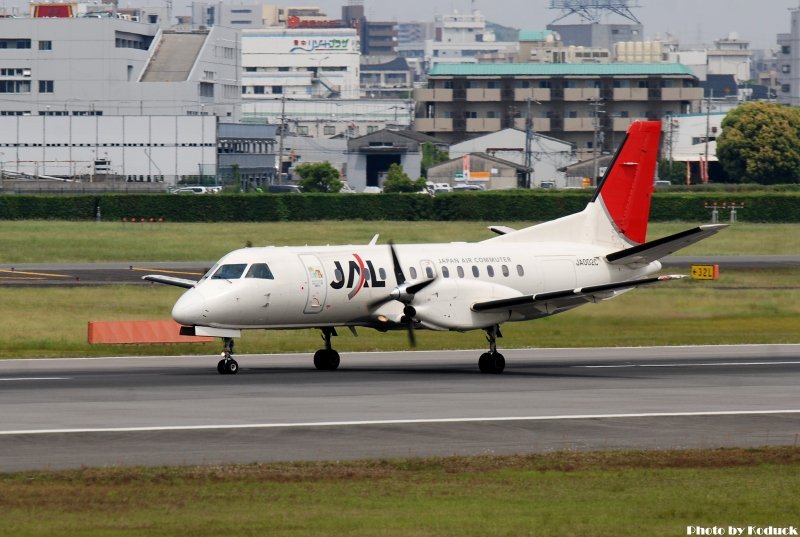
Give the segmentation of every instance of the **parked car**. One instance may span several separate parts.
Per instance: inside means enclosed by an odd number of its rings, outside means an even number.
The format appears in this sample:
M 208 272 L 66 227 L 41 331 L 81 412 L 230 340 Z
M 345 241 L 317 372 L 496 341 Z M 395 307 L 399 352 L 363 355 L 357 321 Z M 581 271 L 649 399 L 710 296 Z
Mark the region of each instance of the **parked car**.
M 172 190 L 172 194 L 182 194 L 186 193 L 199 194 L 203 194 L 210 193 L 210 191 L 207 187 L 201 186 L 185 186 L 187 187 L 182 187 Z
M 467 191 L 484 191 L 485 187 L 481 185 L 473 184 L 457 184 L 452 187 L 452 192 Z
M 267 192 L 274 193 L 302 193 L 302 188 L 297 185 L 292 185 L 289 184 L 285 185 L 268 185 Z

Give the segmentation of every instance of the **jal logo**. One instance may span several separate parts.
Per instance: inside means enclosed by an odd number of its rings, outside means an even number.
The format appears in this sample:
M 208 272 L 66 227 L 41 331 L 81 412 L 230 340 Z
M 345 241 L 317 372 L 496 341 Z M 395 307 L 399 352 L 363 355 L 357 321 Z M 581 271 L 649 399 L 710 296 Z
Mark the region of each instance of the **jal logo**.
M 330 283 L 331 288 L 338 290 L 345 288 L 350 290 L 348 294 L 348 299 L 353 299 L 360 291 L 363 287 L 386 287 L 386 283 L 385 279 L 380 279 L 378 273 L 375 269 L 371 260 L 364 261 L 359 255 L 354 253 L 353 260 L 347 261 L 347 270 L 344 269 L 341 262 L 337 261 L 334 262 L 335 270 L 334 274 L 336 279 Z

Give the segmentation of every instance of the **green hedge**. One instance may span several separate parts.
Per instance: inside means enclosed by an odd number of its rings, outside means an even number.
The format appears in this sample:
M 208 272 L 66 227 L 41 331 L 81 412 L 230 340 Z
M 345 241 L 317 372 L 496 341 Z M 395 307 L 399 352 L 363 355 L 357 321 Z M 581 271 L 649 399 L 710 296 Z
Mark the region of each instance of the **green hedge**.
M 416 194 L 230 194 L 204 195 L 140 194 L 68 195 L 0 195 L 0 219 L 92 220 L 96 218 L 99 209 L 102 220 L 147 219 L 188 222 L 240 221 L 385 220 L 419 220 L 542 221 L 556 218 L 582 210 L 591 197 L 588 191 L 514 191 L 497 192 L 471 192 L 444 194 L 434 197 Z M 705 222 L 710 220 L 710 210 L 704 207 L 704 203 L 743 202 L 746 207 L 738 213 L 740 221 L 757 222 L 800 222 L 800 192 L 692 192 L 655 192 L 651 209 L 651 220 Z M 729 213 L 726 209 L 720 213 L 720 220 L 727 220 Z

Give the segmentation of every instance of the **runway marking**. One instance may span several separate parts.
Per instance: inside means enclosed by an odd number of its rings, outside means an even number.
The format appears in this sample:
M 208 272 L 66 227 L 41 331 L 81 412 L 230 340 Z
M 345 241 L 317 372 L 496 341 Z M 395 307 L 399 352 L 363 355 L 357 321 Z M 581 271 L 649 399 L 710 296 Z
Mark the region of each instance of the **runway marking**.
M 70 278 L 70 275 L 50 273 L 30 272 L 21 271 L 4 269 L 0 269 L 0 273 L 5 273 L 17 275 L 23 275 L 40 276 L 62 278 Z
M 0 378 L 0 382 L 26 381 L 39 381 L 62 380 L 71 380 L 71 377 L 20 377 L 16 378 Z
M 646 413 L 583 415 L 529 416 L 511 417 L 447 418 L 379 420 L 359 421 L 274 423 L 180 426 L 105 428 L 52 429 L 0 431 L 0 436 L 81 433 L 111 433 L 219 430 L 265 429 L 355 426 L 398 425 L 453 423 L 500 422 L 525 421 L 531 422 L 544 421 L 634 418 L 663 417 L 698 417 L 760 415 L 777 415 L 800 414 L 800 409 L 789 410 L 727 411 Z
M 203 275 L 203 273 L 193 272 L 180 271 L 157 269 L 152 269 L 136 267 L 130 267 L 130 270 L 134 271 L 149 272 L 153 273 L 176 274 L 182 275 L 201 276 Z
M 686 367 L 730 366 L 752 366 L 775 365 L 800 365 L 799 361 L 776 361 L 772 362 L 724 362 L 702 363 L 662 364 L 630 364 L 608 365 L 583 365 L 569 366 L 575 368 L 623 368 L 646 367 L 651 368 Z

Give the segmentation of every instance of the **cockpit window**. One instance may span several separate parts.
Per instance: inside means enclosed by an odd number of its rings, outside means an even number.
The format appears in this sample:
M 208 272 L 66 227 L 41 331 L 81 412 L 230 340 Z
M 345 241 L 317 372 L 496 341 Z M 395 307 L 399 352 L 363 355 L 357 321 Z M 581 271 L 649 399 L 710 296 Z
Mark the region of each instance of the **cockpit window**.
M 228 265 L 223 265 L 213 274 L 212 279 L 225 279 L 229 280 L 236 279 L 240 278 L 244 272 L 247 265 L 245 264 L 230 264 Z
M 256 263 L 251 265 L 245 276 L 246 278 L 269 279 L 274 279 L 273 275 L 271 271 L 266 263 Z
M 219 264 L 215 264 L 212 268 L 208 269 L 208 271 L 202 276 L 201 280 L 204 280 L 210 278 L 217 270 L 219 266 Z

